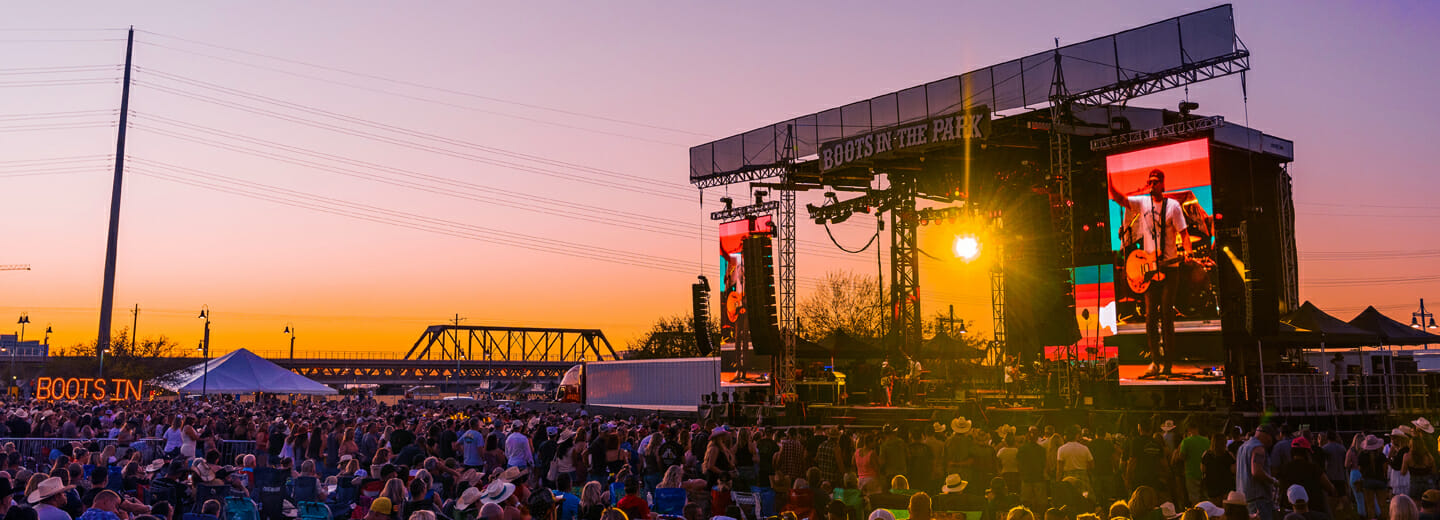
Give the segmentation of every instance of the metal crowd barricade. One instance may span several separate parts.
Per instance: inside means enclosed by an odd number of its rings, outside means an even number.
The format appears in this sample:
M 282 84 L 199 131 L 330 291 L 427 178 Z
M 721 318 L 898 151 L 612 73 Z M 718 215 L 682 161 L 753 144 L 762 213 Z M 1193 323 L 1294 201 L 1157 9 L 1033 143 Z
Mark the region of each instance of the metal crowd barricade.
M 24 458 L 31 458 L 41 462 L 48 461 L 52 451 L 68 445 L 73 442 L 80 442 L 87 445 L 93 442 L 102 450 L 107 446 L 116 444 L 118 440 L 111 438 L 95 438 L 91 439 L 69 438 L 0 438 L 0 446 L 9 443 L 14 443 L 17 451 Z M 163 447 L 164 440 L 159 438 L 145 438 L 139 440 L 154 448 L 146 455 L 147 459 L 161 447 Z
M 220 442 L 219 449 L 221 455 L 220 460 L 221 465 L 228 465 L 234 463 L 235 458 L 240 455 L 251 454 L 255 453 L 256 445 L 255 441 L 243 440 L 224 440 Z

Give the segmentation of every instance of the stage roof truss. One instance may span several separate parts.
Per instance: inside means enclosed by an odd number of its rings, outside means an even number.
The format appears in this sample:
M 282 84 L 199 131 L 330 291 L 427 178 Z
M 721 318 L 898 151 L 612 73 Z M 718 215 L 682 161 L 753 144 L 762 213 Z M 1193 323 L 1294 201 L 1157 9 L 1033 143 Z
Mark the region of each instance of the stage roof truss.
M 690 182 L 701 189 L 783 176 L 815 166 L 821 145 L 883 129 L 903 127 L 917 122 L 985 107 L 993 114 L 1020 109 L 1040 109 L 1058 103 L 1102 106 L 1249 70 L 1249 52 L 1235 34 L 1232 5 L 1225 4 L 1007 62 L 773 124 L 690 148 Z M 1057 56 L 1061 62 L 1067 92 L 1058 96 L 1051 89 L 1055 81 Z

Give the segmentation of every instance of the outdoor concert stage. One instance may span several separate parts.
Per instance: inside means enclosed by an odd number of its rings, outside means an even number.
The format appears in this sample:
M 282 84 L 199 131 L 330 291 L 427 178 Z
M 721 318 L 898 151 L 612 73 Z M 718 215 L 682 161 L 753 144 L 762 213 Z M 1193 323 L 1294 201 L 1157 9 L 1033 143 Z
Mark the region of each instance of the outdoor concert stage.
M 691 148 L 689 181 L 700 189 L 747 184 L 755 202 L 726 199 L 727 209 L 709 214 L 720 222 L 720 347 L 775 360 L 762 370 L 780 375 L 779 392 L 794 392 L 794 377 L 810 360 L 782 331 L 799 329 L 796 311 L 796 222 L 828 226 L 854 219 L 878 220 L 890 237 L 884 336 L 871 349 L 903 372 L 912 360 L 924 359 L 928 368 L 960 357 L 924 357 L 932 342 L 920 307 L 941 304 L 922 296 L 920 269 L 928 232 L 959 237 L 956 227 L 983 239 L 992 264 L 988 292 L 993 308 L 994 340 L 985 342 L 985 365 L 1019 367 L 1014 377 L 1032 393 L 1060 395 L 1059 407 L 1114 400 L 1119 405 L 1123 387 L 1177 387 L 1209 399 L 1215 385 L 1236 405 L 1262 397 L 1262 362 L 1279 356 L 1260 352 L 1277 333 L 1282 312 L 1300 307 L 1290 168 L 1295 146 L 1285 139 L 1198 112 L 1210 99 L 1187 100 L 1170 109 L 1136 106 L 1139 97 L 1249 70 L 1250 54 L 1236 34 L 1231 6 L 1223 5 L 1031 55 L 779 122 Z M 1139 378 L 1150 363 L 1144 324 L 1162 319 L 1144 303 L 1153 283 L 1172 296 L 1176 336 L 1166 349 L 1178 375 L 1166 378 Z M 876 385 L 881 375 L 864 375 L 857 357 L 822 356 L 820 361 L 849 376 L 850 387 Z M 908 412 L 849 407 L 839 417 L 895 414 L 901 421 L 924 418 L 927 408 Z M 1149 195 L 1151 172 L 1162 171 L 1161 193 Z M 953 388 L 972 380 L 962 372 L 948 376 Z M 696 302 L 708 297 L 708 282 L 695 285 Z M 928 289 L 958 290 L 927 277 Z M 1187 399 L 1161 391 L 1163 403 Z M 696 319 L 709 310 L 697 302 Z M 807 191 L 813 203 L 796 202 Z

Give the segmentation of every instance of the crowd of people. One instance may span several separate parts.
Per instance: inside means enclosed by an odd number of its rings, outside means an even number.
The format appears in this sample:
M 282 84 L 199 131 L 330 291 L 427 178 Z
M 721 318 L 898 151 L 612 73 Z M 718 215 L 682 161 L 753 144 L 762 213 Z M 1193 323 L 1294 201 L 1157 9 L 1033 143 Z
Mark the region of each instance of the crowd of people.
M 9 403 L 0 427 L 4 455 L 0 462 L 0 515 L 6 520 L 342 520 L 602 520 L 784 517 L 839 520 L 949 517 L 973 520 L 1366 520 L 1440 520 L 1440 491 L 1436 490 L 1435 428 L 1423 417 L 1383 435 L 1320 433 L 1269 423 L 1250 429 L 1154 416 L 1119 424 L 983 425 L 961 417 L 906 428 L 772 427 L 637 416 L 610 416 L 533 407 L 407 401 L 390 405 L 370 399 L 289 402 L 213 399 L 106 403 Z

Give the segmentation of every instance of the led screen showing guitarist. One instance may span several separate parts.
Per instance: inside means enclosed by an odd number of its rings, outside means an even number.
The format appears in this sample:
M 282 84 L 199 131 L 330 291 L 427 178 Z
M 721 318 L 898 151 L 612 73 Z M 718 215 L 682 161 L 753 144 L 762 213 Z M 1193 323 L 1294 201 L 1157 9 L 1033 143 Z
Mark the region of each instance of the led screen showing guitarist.
M 1134 292 L 1143 293 L 1148 351 L 1151 362 L 1148 374 L 1171 374 L 1173 361 L 1167 353 L 1174 344 L 1175 303 L 1180 262 L 1191 254 L 1191 242 L 1180 203 L 1165 196 L 1165 172 L 1158 168 L 1150 171 L 1146 183 L 1146 193 L 1126 196 L 1109 183 L 1110 198 L 1136 216 L 1129 229 L 1138 246 L 1126 260 L 1127 281 Z

